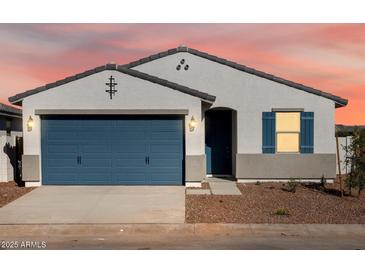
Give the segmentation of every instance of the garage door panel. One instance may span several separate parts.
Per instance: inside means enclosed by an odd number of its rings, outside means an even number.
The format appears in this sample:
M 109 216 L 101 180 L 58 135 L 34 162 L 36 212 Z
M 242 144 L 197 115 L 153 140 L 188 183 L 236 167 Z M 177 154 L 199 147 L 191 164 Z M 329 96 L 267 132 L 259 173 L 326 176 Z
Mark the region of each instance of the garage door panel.
M 111 137 L 118 139 L 125 139 L 136 138 L 142 140 L 143 140 L 146 138 L 144 132 L 145 134 L 145 129 L 142 125 L 138 127 L 114 127 L 113 129 L 114 133 L 116 130 L 118 133 L 118 135 L 114 135 Z
M 48 184 L 48 182 L 52 182 L 54 184 L 72 184 L 76 182 L 77 182 L 77 177 L 78 173 L 76 168 L 64 168 L 48 167 L 48 174 L 44 179 L 43 177 L 43 182 L 44 184 Z
M 150 164 L 151 168 L 156 167 L 181 167 L 183 162 L 183 160 L 180 153 L 154 153 L 156 154 L 151 154 L 150 159 Z
M 47 148 L 47 152 L 50 154 L 63 153 L 77 153 L 78 149 L 78 146 L 73 144 L 49 144 Z
M 62 155 L 62 157 L 56 157 L 59 155 L 52 155 L 52 157 L 49 157 L 48 160 L 47 166 L 50 167 L 62 167 L 62 169 L 69 168 L 77 168 L 77 156 L 76 154 L 74 155 L 68 155 L 66 156 Z
M 174 144 L 152 144 L 150 147 L 150 152 L 153 153 L 158 153 L 162 151 L 168 151 L 170 153 L 178 153 L 182 150 L 181 149 L 180 145 Z
M 111 168 L 113 164 L 113 163 L 112 159 L 108 158 L 102 159 L 103 158 L 92 157 L 94 158 L 83 157 L 82 160 L 82 168 L 85 170 L 82 172 L 89 172 L 84 168 L 90 168 L 88 167 L 97 168 Z
M 152 132 L 150 135 L 150 139 L 153 140 L 161 141 L 162 140 L 167 141 L 176 140 L 180 140 L 180 133 L 178 132 L 167 131 L 165 132 Z
M 162 184 L 160 183 L 172 184 L 177 183 L 177 184 L 181 183 L 181 179 L 182 181 L 181 175 L 178 175 L 180 170 L 179 168 L 171 168 L 169 169 L 159 169 L 155 170 L 155 168 L 151 173 L 151 180 L 152 184 Z
M 89 153 L 106 153 L 110 154 L 112 152 L 112 148 L 111 144 L 100 144 L 98 143 L 94 144 L 91 142 L 87 141 L 86 144 L 84 143 L 80 145 L 79 146 L 80 150 L 79 150 L 80 152 L 85 154 L 86 155 Z
M 77 133 L 75 132 L 70 131 L 66 131 L 66 129 L 61 130 L 63 131 L 50 131 L 48 135 L 47 133 L 47 140 L 50 141 L 64 141 L 64 139 L 77 138 Z
M 147 145 L 144 143 L 138 143 L 136 144 L 131 141 L 127 142 L 119 142 L 115 144 L 113 144 L 113 149 L 114 153 L 119 153 L 130 154 L 138 154 L 142 153 L 145 155 L 146 155 L 147 149 Z
M 80 173 L 78 176 L 78 181 L 79 181 L 85 184 L 96 184 L 94 183 L 101 184 L 108 184 L 112 181 L 111 170 L 112 169 L 98 168 L 85 168 L 85 172 Z
M 94 131 L 88 131 L 90 132 L 85 131 L 81 132 L 78 134 L 78 138 L 80 138 L 85 141 L 89 141 L 98 140 L 100 141 L 105 140 L 110 140 L 110 133 L 107 129 L 101 128 L 94 128 Z
M 133 158 L 129 159 L 125 158 L 113 159 L 113 167 L 116 168 L 121 168 L 141 167 L 145 168 L 146 163 L 145 156 L 144 156 L 137 158 Z
M 98 119 L 94 117 L 78 117 L 73 117 L 48 119 L 42 120 L 42 158 L 50 160 L 54 159 L 51 164 L 42 164 L 42 171 L 45 175 L 44 180 L 45 184 L 86 184 L 126 184 L 130 185 L 161 184 L 182 184 L 183 178 L 183 120 L 179 118 L 162 118 L 138 116 L 136 117 L 108 116 Z
M 107 117 L 104 117 L 96 118 L 92 116 L 88 117 L 84 116 L 86 118 L 82 118 L 78 119 L 76 118 L 78 122 L 77 123 L 83 128 L 92 130 L 92 129 L 97 127 L 101 128 L 103 127 L 108 128 L 112 127 L 113 123 L 114 122 Z
M 120 168 L 122 169 L 118 169 L 118 171 L 114 172 L 113 175 L 112 181 L 116 183 L 123 184 L 147 184 L 147 176 L 145 172 L 144 168 L 131 168 L 133 169 L 125 168 Z

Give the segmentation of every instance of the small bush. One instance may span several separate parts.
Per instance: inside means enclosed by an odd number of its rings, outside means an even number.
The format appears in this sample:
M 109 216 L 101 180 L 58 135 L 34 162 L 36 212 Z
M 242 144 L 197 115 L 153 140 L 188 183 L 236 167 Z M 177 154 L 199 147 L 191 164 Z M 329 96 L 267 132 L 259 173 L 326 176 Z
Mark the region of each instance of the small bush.
M 320 180 L 319 186 L 323 188 L 324 188 L 324 187 L 327 182 L 327 181 L 324 175 L 323 174 Z
M 261 183 L 262 182 L 258 181 L 254 184 L 257 185 L 261 185 Z
M 360 130 L 357 126 L 354 130 L 352 138 L 350 144 L 344 147 L 346 153 L 345 164 L 350 167 L 350 170 L 346 177 L 345 181 L 349 190 L 350 196 L 352 192 L 351 189 L 358 188 L 358 196 L 360 197 L 361 192 L 365 187 L 365 130 Z
M 298 185 L 298 182 L 296 180 L 292 179 L 290 179 L 287 184 L 288 190 L 290 192 L 295 193 Z
M 285 216 L 289 215 L 289 211 L 287 209 L 283 208 L 278 208 L 275 213 L 276 215 Z

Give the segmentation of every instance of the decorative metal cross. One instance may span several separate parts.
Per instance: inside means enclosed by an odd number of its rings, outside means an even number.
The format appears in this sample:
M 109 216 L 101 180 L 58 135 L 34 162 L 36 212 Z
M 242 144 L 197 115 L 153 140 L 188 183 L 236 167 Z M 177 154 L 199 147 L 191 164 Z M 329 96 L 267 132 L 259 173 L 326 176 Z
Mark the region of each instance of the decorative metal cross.
M 115 83 L 115 78 L 112 77 L 114 76 L 109 76 L 111 77 L 107 79 L 109 79 L 109 83 L 106 83 L 107 86 L 109 86 L 109 90 L 106 90 L 106 92 L 110 94 L 110 98 L 112 101 L 112 96 L 116 94 L 115 93 L 118 91 L 115 89 L 115 85 L 116 87 L 117 83 Z

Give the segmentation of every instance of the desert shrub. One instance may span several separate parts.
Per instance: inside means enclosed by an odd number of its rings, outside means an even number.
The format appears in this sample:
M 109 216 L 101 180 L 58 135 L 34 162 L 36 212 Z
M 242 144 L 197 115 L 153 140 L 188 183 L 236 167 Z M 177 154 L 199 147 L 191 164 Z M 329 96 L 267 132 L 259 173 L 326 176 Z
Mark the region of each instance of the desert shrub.
M 319 186 L 323 188 L 327 182 L 327 181 L 324 175 L 323 174 L 320 180 Z
M 287 184 L 287 190 L 290 192 L 295 193 L 298 185 L 298 182 L 294 179 L 290 179 Z
M 280 215 L 281 216 L 285 215 L 289 215 L 289 210 L 288 210 L 284 208 L 278 208 L 275 212 L 276 215 Z
M 350 193 L 352 188 L 357 188 L 359 197 L 361 192 L 365 186 L 365 130 L 360 130 L 357 128 L 355 128 L 350 144 L 344 147 L 346 153 L 345 164 L 350 166 L 350 171 L 347 175 L 345 181 Z
M 256 181 L 255 185 L 261 185 L 261 182 L 260 181 Z

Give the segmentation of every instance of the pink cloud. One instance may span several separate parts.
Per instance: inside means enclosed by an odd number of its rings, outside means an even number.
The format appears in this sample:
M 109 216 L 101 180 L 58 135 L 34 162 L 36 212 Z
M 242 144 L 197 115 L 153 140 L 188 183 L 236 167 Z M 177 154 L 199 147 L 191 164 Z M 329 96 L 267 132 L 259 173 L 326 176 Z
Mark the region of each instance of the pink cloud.
M 0 24 L 0 72 L 0 100 L 7 101 L 7 97 L 19 92 L 39 86 L 111 61 L 122 64 L 183 44 L 266 72 L 348 98 L 350 102 L 348 107 L 336 110 L 336 122 L 348 124 L 365 124 L 364 92 L 365 80 L 363 73 L 365 69 L 365 24 Z

